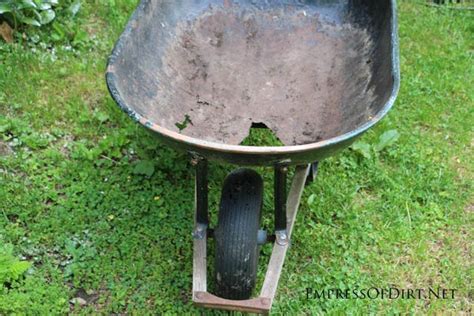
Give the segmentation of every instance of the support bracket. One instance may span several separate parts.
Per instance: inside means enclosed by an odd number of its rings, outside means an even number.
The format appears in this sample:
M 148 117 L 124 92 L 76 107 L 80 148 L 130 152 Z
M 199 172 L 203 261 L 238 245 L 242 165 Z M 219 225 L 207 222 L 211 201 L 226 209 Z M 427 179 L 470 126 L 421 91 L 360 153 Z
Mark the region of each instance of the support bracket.
M 194 238 L 193 273 L 193 302 L 198 306 L 210 308 L 267 314 L 270 311 L 276 291 L 283 266 L 286 253 L 289 247 L 289 241 L 296 217 L 303 190 L 309 170 L 309 165 L 297 166 L 293 179 L 286 203 L 286 229 L 280 233 L 276 232 L 276 239 L 261 291 L 258 297 L 246 300 L 230 300 L 221 298 L 207 292 L 207 229 L 203 229 L 199 230 L 198 238 Z M 286 238 L 282 238 L 285 234 Z

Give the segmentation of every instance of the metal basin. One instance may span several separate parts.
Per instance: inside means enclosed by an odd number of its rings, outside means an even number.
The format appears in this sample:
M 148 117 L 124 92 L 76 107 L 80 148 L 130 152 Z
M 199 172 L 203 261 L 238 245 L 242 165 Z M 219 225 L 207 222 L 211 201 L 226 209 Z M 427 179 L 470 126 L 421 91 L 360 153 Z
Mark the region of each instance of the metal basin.
M 399 86 L 398 50 L 395 2 L 389 0 L 287 1 L 143 0 L 135 12 L 110 57 L 107 72 L 108 87 L 116 102 L 132 117 L 153 131 L 162 141 L 176 148 L 196 153 L 206 158 L 222 160 L 243 165 L 302 164 L 322 159 L 350 145 L 356 138 L 381 119 L 393 105 Z M 252 126 L 268 127 L 282 143 L 280 147 L 240 146 Z

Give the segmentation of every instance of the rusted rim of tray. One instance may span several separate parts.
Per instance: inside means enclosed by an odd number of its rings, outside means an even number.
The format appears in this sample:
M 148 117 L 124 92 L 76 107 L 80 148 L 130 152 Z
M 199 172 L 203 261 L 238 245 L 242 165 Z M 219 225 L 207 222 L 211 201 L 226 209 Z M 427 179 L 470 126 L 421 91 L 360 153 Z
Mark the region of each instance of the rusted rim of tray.
M 400 83 L 399 45 L 397 32 L 398 28 L 396 0 L 391 0 L 392 14 L 392 31 L 391 35 L 392 53 L 392 69 L 393 85 L 390 97 L 382 109 L 367 122 L 356 129 L 350 132 L 318 142 L 303 145 L 285 146 L 254 146 L 230 145 L 203 140 L 181 134 L 170 130 L 156 124 L 139 114 L 122 99 L 116 84 L 117 80 L 114 70 L 115 61 L 119 58 L 121 52 L 124 40 L 132 32 L 132 26 L 138 19 L 139 12 L 143 10 L 146 3 L 150 0 L 142 0 L 138 7 L 133 14 L 124 31 L 117 42 L 108 61 L 106 76 L 106 80 L 109 91 L 115 101 L 121 108 L 125 112 L 133 119 L 153 131 L 158 133 L 167 138 L 199 148 L 218 152 L 250 154 L 260 155 L 273 154 L 287 154 L 310 151 L 337 144 L 351 139 L 363 133 L 380 121 L 389 111 L 394 104 L 399 90 Z

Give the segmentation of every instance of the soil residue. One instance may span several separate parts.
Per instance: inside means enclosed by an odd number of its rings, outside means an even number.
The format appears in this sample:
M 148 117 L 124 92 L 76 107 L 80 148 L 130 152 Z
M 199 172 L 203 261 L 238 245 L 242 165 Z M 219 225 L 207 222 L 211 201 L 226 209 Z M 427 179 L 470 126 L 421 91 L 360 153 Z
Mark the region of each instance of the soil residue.
M 353 129 L 367 120 L 369 106 L 373 100 L 373 93 L 368 86 L 372 75 L 370 59 L 373 45 L 366 30 L 355 28 L 352 24 L 327 21 L 317 13 L 310 14 L 305 11 L 293 9 L 287 12 L 281 9 L 263 11 L 234 8 L 212 8 L 196 19 L 178 25 L 175 40 L 169 44 L 162 59 L 162 67 L 158 75 L 159 88 L 154 98 L 154 106 L 148 106 L 145 115 L 150 120 L 164 127 L 195 138 L 229 144 L 238 144 L 247 136 L 252 123 L 265 123 L 285 145 L 307 144 L 333 137 Z M 193 122 L 180 131 L 176 124 L 183 121 L 187 116 Z

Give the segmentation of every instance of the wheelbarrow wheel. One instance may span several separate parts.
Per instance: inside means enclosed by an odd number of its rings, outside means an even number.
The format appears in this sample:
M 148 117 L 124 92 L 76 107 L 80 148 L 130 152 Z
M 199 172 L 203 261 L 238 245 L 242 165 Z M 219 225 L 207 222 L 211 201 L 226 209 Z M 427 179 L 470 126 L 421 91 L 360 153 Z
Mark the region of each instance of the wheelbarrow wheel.
M 215 254 L 215 273 L 216 295 L 227 299 L 240 300 L 249 299 L 255 286 L 259 251 L 258 240 L 257 240 L 260 224 L 263 195 L 263 181 L 258 173 L 250 169 L 238 169 L 227 176 L 223 186 L 218 217 L 218 224 L 215 230 L 216 249 Z

